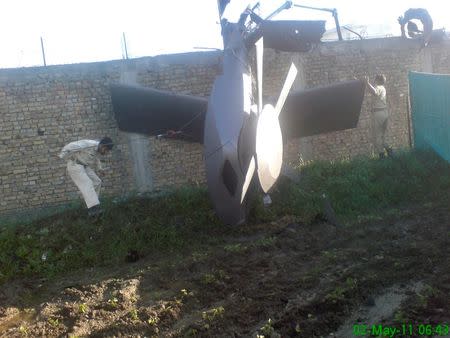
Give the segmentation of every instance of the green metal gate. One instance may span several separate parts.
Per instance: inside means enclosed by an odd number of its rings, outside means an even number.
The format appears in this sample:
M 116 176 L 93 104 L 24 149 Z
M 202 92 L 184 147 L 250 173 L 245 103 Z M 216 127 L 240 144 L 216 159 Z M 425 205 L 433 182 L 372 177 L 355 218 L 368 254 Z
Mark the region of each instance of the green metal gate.
M 410 72 L 409 76 L 410 98 L 412 114 L 412 121 L 414 133 L 414 140 L 415 148 L 422 149 L 432 149 L 445 159 L 450 162 L 450 75 L 421 73 L 417 72 Z

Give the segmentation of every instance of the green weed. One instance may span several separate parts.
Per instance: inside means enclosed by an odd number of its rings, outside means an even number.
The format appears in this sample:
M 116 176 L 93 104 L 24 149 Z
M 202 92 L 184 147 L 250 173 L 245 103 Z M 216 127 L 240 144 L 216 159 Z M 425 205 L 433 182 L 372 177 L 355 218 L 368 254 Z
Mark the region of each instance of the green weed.
M 276 332 L 273 326 L 273 321 L 269 318 L 267 322 L 259 329 L 260 335 L 256 336 L 259 338 L 279 338 L 282 336 Z
M 224 250 L 229 252 L 236 253 L 244 251 L 248 248 L 240 243 L 235 243 L 237 244 L 232 244 L 226 245 L 224 246 Z
M 224 307 L 220 306 L 220 307 L 210 309 L 210 310 L 202 312 L 202 319 L 209 322 L 212 322 L 221 318 L 222 318 L 225 312 L 225 311 Z
M 83 314 L 87 313 L 88 309 L 88 306 L 84 303 L 83 303 L 79 305 L 78 308 L 79 313 Z
M 151 326 L 156 326 L 159 322 L 159 318 L 156 316 L 150 316 L 148 320 L 147 319 L 147 323 Z
M 108 198 L 101 201 L 106 214 L 94 225 L 86 216 L 86 209 L 79 203 L 63 209 L 56 215 L 46 215 L 42 219 L 36 216 L 0 222 L 0 284 L 10 279 L 25 276 L 51 278 L 59 274 L 81 268 L 106 265 L 112 266 L 124 261 L 130 249 L 144 256 L 154 253 L 191 252 L 193 261 L 200 262 L 208 257 L 205 247 L 223 242 L 224 237 L 236 230 L 222 225 L 215 215 L 205 188 L 191 187 L 143 197 L 132 197 L 119 201 Z M 298 167 L 303 177 L 298 185 L 281 177 L 271 196 L 274 203 L 269 207 L 264 207 L 261 197 L 255 190 L 249 194 L 251 208 L 249 216 L 249 223 L 271 222 L 287 215 L 294 216 L 304 223 L 313 222 L 323 209 L 322 193 L 328 195 L 338 219 L 350 222 L 374 220 L 384 216 L 386 209 L 393 218 L 401 215 L 402 205 L 417 202 L 423 204 L 435 197 L 445 201 L 449 200 L 450 165 L 432 153 L 416 152 L 398 152 L 395 157 L 381 160 L 365 157 L 342 161 L 327 162 L 319 161 Z M 269 248 L 276 243 L 275 237 L 266 237 L 251 244 Z M 225 245 L 225 251 L 238 252 L 246 249 L 243 244 Z
M 60 324 L 58 319 L 49 318 L 48 321 L 51 326 L 55 327 L 55 328 L 59 326 L 59 324 Z
M 130 317 L 133 321 L 137 321 L 139 319 L 138 315 L 138 311 L 135 309 L 133 309 L 129 311 L 129 315 Z

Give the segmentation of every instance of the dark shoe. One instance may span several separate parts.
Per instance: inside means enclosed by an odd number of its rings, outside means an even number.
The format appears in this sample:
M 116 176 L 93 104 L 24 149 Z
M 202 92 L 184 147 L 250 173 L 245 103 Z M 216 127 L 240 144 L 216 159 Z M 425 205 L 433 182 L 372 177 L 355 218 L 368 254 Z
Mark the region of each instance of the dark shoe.
M 96 205 L 88 209 L 88 216 L 91 218 L 95 219 L 99 217 L 103 212 L 103 211 L 100 206 L 101 205 Z

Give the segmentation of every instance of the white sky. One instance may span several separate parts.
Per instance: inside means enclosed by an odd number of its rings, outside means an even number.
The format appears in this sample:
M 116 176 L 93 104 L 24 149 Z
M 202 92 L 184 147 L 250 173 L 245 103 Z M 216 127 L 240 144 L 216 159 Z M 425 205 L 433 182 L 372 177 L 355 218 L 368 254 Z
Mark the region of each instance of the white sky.
M 126 35 L 129 58 L 189 51 L 196 47 L 222 48 L 216 0 L 56 0 L 1 0 L 2 7 L 0 21 L 0 68 L 43 65 L 40 40 L 43 36 L 47 65 L 121 59 L 124 54 L 122 31 Z M 383 31 L 383 33 L 399 35 L 399 26 L 396 20 L 407 8 L 422 7 L 428 10 L 434 21 L 434 28 L 450 27 L 450 2 L 443 0 L 380 0 L 376 1 L 358 0 L 296 0 L 297 4 L 326 8 L 337 8 L 341 25 L 352 24 L 382 25 L 386 29 L 390 24 L 395 31 Z M 327 29 L 335 27 L 330 13 L 294 8 L 279 15 L 275 19 L 318 19 L 327 20 Z M 285 0 L 261 0 L 261 15 L 266 16 L 283 3 Z M 230 18 L 242 11 L 250 1 L 232 0 L 229 10 Z M 375 26 L 371 26 L 375 31 L 368 31 L 369 35 L 380 35 Z

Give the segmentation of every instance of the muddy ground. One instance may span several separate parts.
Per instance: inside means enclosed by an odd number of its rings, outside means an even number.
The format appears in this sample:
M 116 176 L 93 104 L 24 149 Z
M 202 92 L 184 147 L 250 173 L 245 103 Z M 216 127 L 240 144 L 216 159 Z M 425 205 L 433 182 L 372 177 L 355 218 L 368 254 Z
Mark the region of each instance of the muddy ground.
M 423 325 L 430 324 L 430 336 L 446 336 L 445 325 L 450 325 L 450 215 L 448 201 L 437 201 L 386 212 L 383 218 L 362 221 L 337 227 L 319 220 L 311 224 L 298 224 L 287 216 L 276 222 L 243 227 L 219 246 L 205 247 L 205 251 L 187 252 L 179 254 L 144 257 L 133 263 L 124 262 L 121 266 L 78 271 L 52 281 L 23 279 L 3 285 L 0 291 L 0 337 L 185 337 L 254 337 L 258 335 L 268 337 L 355 337 L 358 332 L 362 335 L 389 335 L 378 330 L 381 323 L 386 328 L 407 326 L 406 332 L 397 331 L 394 336 L 425 337 Z

